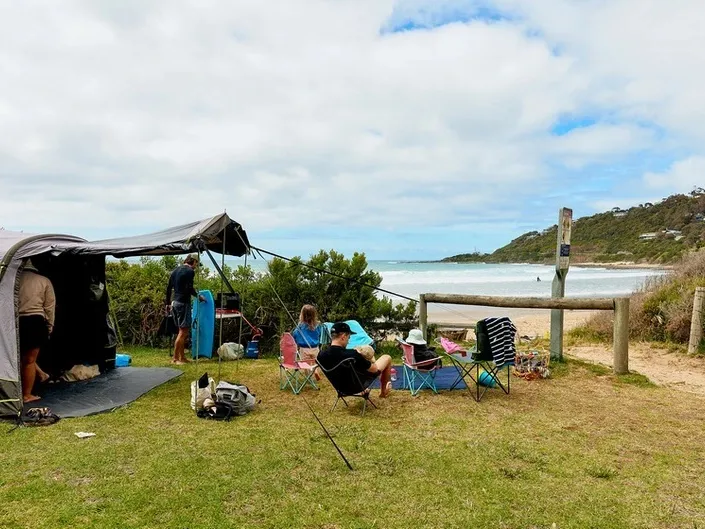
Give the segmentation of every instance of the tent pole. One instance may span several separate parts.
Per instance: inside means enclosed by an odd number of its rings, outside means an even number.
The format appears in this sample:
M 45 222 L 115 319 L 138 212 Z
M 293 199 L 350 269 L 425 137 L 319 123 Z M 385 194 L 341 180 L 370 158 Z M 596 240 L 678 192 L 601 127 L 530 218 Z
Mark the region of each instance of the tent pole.
M 244 306 L 242 292 L 240 295 L 240 306 L 239 331 L 238 342 L 242 347 L 242 331 L 244 315 Z M 245 254 L 244 263 L 244 267 L 247 267 L 247 260 L 249 252 Z M 247 346 L 245 345 L 243 350 L 243 354 L 241 358 L 243 358 L 246 351 Z M 236 368 L 239 367 L 239 362 L 236 362 Z
M 224 300 L 224 260 L 226 249 L 226 234 L 227 230 L 223 230 L 223 245 L 221 259 L 221 269 L 222 273 L 220 274 L 221 280 L 220 293 L 221 301 L 220 305 L 221 311 L 221 315 L 219 325 L 219 350 L 223 343 L 223 310 L 225 305 Z M 218 362 L 218 382 L 221 382 L 221 370 L 222 356 L 218 354 L 219 357 Z
M 200 342 L 199 338 L 200 334 L 200 328 L 196 327 L 196 341 L 195 348 L 196 352 L 195 357 L 196 370 L 198 374 L 198 359 L 200 355 Z M 196 304 L 196 326 L 200 325 L 200 302 L 198 296 L 198 292 L 197 290 Z M 199 247 L 198 254 L 198 261 L 200 266 L 201 261 L 202 253 Z M 194 356 L 194 345 L 192 342 L 192 356 Z

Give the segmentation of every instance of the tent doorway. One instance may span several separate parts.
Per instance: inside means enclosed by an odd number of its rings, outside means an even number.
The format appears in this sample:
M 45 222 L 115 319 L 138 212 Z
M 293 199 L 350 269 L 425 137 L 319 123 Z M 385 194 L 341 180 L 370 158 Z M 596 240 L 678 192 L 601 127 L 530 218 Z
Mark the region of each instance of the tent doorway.
M 50 341 L 40 352 L 38 363 L 44 371 L 54 377 L 76 365 L 98 365 L 101 374 L 114 368 L 117 344 L 116 333 L 109 317 L 109 300 L 106 287 L 105 268 L 105 257 L 101 256 L 62 254 L 54 256 L 50 252 L 32 257 L 32 262 L 41 274 L 49 278 L 53 285 L 56 297 L 55 325 Z

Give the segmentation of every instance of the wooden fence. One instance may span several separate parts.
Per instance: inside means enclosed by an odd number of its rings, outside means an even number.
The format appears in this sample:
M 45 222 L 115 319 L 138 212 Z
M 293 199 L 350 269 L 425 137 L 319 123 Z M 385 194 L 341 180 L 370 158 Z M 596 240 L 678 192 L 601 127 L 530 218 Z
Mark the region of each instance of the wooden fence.
M 591 310 L 614 310 L 614 330 L 613 349 L 614 353 L 613 368 L 615 374 L 628 374 L 629 318 L 629 297 L 605 298 L 546 298 L 524 297 L 503 297 L 468 295 L 429 293 L 420 295 L 419 312 L 419 321 L 421 329 L 426 338 L 428 323 L 427 303 L 436 303 L 513 308 L 550 309 Z

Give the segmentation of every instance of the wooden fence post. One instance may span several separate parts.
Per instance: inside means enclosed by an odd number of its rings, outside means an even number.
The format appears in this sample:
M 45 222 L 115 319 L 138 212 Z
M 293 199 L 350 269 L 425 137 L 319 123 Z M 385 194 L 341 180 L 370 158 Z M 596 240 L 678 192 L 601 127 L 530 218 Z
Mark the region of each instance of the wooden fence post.
M 425 340 L 428 340 L 427 333 L 427 323 L 428 319 L 427 312 L 427 303 L 424 294 L 420 294 L 419 299 L 419 325 Z
M 705 301 L 705 287 L 697 287 L 695 292 L 691 322 L 690 337 L 689 339 L 688 354 L 694 354 L 697 350 L 703 335 L 703 305 Z
M 613 367 L 614 374 L 620 375 L 629 373 L 628 364 L 629 326 L 629 304 L 630 300 L 628 297 L 614 298 L 614 329 L 613 346 L 614 350 Z

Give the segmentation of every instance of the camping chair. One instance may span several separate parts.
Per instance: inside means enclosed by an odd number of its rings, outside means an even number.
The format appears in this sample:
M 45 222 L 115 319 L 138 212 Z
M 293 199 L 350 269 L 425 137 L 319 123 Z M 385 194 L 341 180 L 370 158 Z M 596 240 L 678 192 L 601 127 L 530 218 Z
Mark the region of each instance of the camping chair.
M 363 399 L 363 406 L 361 415 L 364 415 L 368 401 L 374 408 L 378 408 L 369 397 L 369 387 L 379 375 L 364 376 L 355 369 L 353 358 L 346 358 L 328 370 L 317 360 L 318 365 L 337 393 L 337 397 L 331 411 L 335 409 L 339 400 L 343 401 L 346 407 L 349 407 L 344 397 L 358 397 Z
M 354 349 L 359 346 L 368 345 L 375 347 L 375 343 L 373 339 L 356 320 L 346 320 L 345 322 L 355 334 L 351 336 L 347 348 Z M 325 332 L 322 333 L 322 337 L 321 344 L 330 343 L 330 330 L 333 324 L 332 322 L 324 322 Z
M 314 380 L 314 374 L 318 366 L 297 360 L 297 347 L 293 336 L 288 332 L 282 334 L 280 342 L 280 389 L 290 388 L 295 395 L 299 394 L 308 383 L 315 389 L 319 389 Z
M 438 393 L 435 382 L 435 377 L 439 368 L 438 363 L 438 359 L 430 359 L 419 362 L 415 362 L 413 345 L 398 339 L 398 341 L 403 351 L 403 387 L 407 387 L 407 381 L 412 396 L 416 396 L 425 387 L 427 387 L 437 394 Z M 417 387 L 416 383 L 417 379 L 419 383 Z
M 445 338 L 439 340 L 444 353 L 458 372 L 458 376 L 452 385 L 450 389 L 454 389 L 462 379 L 477 402 L 481 400 L 487 390 L 493 387 L 500 387 L 506 395 L 510 393 L 510 367 L 512 362 L 507 361 L 497 364 L 493 353 L 485 320 L 479 320 L 476 325 L 477 346 L 469 351 L 465 351 L 457 344 Z M 506 385 L 500 380 L 499 372 L 506 367 L 507 369 L 507 378 Z M 476 390 L 473 395 L 469 382 L 470 380 L 475 384 Z

